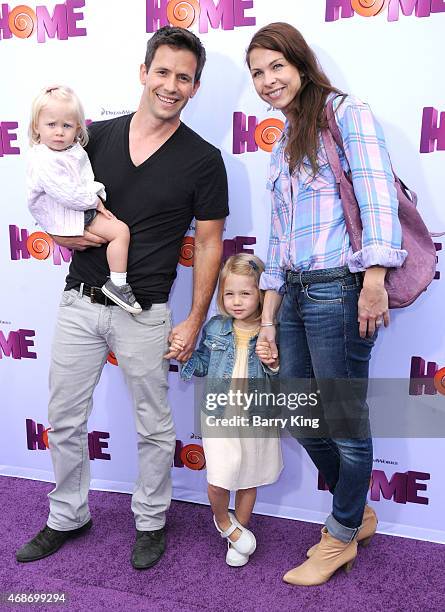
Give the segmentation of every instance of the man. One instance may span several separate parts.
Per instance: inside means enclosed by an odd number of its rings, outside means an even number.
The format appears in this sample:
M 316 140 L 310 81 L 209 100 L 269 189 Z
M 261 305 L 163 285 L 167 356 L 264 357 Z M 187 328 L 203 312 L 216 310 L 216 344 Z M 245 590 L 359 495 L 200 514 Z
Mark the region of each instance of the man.
M 133 568 L 143 569 L 153 566 L 163 554 L 165 545 L 164 524 L 171 497 L 170 471 L 175 447 L 175 433 L 167 396 L 168 358 L 187 359 L 193 350 L 214 290 L 222 254 L 222 230 L 228 210 L 226 173 L 220 152 L 179 121 L 181 111 L 198 90 L 206 52 L 195 34 L 180 28 L 163 27 L 148 41 L 145 61 L 139 70 L 143 91 L 137 113 L 91 125 L 88 149 L 96 179 L 106 184 L 108 208 L 130 227 L 131 237 L 127 278 L 144 312 L 134 317 L 113 304 L 100 291 L 108 272 L 104 245 L 101 240 L 85 231 L 84 236 L 67 238 L 54 237 L 59 244 L 75 249 L 59 311 L 50 368 L 49 441 L 57 485 L 50 494 L 50 513 L 46 527 L 16 553 L 18 562 L 34 561 L 54 553 L 69 539 L 84 533 L 92 524 L 88 507 L 89 471 L 87 421 L 92 408 L 92 396 L 110 349 L 115 353 L 133 397 L 138 438 L 139 476 L 132 499 L 137 533 L 132 555 Z M 172 330 L 167 300 L 176 272 L 181 242 L 194 216 L 196 220 L 194 266 L 193 299 L 189 317 Z M 168 344 L 173 337 L 180 338 L 184 348 L 179 352 L 169 351 Z

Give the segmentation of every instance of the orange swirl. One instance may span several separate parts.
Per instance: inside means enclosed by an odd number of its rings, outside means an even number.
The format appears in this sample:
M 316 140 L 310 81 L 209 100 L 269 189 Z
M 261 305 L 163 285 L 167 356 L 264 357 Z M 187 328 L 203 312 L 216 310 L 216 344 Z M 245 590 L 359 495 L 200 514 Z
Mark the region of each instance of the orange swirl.
M 182 243 L 180 252 L 179 263 L 185 267 L 189 267 L 193 266 L 194 262 L 194 237 L 184 237 Z
M 36 259 L 41 260 L 47 259 L 52 253 L 54 248 L 54 244 L 52 238 L 47 234 L 43 232 L 34 232 L 28 237 L 26 245 L 28 250 L 29 254 Z
M 49 450 L 49 446 L 48 433 L 51 429 L 52 428 L 48 428 L 44 430 L 42 434 L 42 439 L 47 449 L 48 448 Z
M 195 444 L 188 444 L 181 449 L 180 458 L 183 464 L 190 469 L 195 470 L 201 470 L 206 466 L 205 457 L 203 447 L 199 445 Z
M 167 17 L 172 26 L 187 28 L 191 26 L 196 20 L 200 11 L 200 6 L 197 0 L 170 0 L 167 6 Z
M 261 149 L 267 152 L 271 152 L 275 143 L 282 135 L 284 128 L 284 122 L 275 118 L 270 118 L 259 123 L 256 128 L 254 137 L 257 144 Z
M 30 37 L 34 29 L 36 22 L 36 14 L 31 8 L 25 5 L 19 5 L 10 12 L 8 23 L 11 33 L 17 37 L 24 39 Z
M 445 366 L 437 371 L 434 377 L 434 385 L 436 389 L 440 394 L 445 395 Z
M 351 6 L 354 11 L 358 14 L 365 17 L 370 17 L 375 16 L 383 10 L 387 4 L 387 0 L 351 0 Z
M 110 351 L 107 357 L 107 362 L 115 366 L 118 366 L 118 362 L 114 352 Z

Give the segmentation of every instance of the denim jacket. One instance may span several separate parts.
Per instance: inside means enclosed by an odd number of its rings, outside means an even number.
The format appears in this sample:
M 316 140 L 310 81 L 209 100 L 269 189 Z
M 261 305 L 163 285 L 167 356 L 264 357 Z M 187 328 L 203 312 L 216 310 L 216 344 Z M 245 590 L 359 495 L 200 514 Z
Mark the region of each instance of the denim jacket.
M 235 356 L 236 350 L 232 319 L 218 315 L 208 321 L 203 329 L 200 343 L 198 349 L 194 351 L 191 357 L 181 368 L 181 379 L 188 380 L 194 375 L 200 377 L 207 376 L 211 381 L 207 392 L 211 386 L 213 391 L 224 393 L 229 389 L 232 378 L 232 374 L 235 362 Z M 260 361 L 255 352 L 257 335 L 249 340 L 247 376 L 248 380 L 248 392 L 256 391 L 260 392 L 271 391 L 269 383 L 272 378 L 277 377 L 278 371 L 274 371 Z M 257 407 L 254 414 L 258 414 Z

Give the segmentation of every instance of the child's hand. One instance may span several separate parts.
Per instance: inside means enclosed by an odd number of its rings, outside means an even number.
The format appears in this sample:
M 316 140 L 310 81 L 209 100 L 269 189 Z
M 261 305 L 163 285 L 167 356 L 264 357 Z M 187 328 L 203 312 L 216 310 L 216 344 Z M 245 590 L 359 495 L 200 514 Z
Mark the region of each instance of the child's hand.
M 184 346 L 184 339 L 177 334 L 174 334 L 171 339 L 168 353 L 163 357 L 168 359 L 177 357 L 179 353 L 183 350 Z
M 108 219 L 113 219 L 114 217 L 113 213 L 106 208 L 100 198 L 98 198 L 99 202 L 96 208 L 97 212 L 101 213 Z
M 279 364 L 279 358 L 272 358 L 272 351 L 269 342 L 265 341 L 259 341 L 256 345 L 256 352 L 261 361 L 266 365 L 272 368 L 277 368 Z

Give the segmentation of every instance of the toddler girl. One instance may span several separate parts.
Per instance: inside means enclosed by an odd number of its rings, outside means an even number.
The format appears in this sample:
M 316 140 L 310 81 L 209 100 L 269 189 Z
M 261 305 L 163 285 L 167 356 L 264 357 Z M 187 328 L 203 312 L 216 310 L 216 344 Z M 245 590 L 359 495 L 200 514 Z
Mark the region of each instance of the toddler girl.
M 104 184 L 95 181 L 89 158 L 83 148 L 88 141 L 83 108 L 76 94 L 69 87 L 55 86 L 44 89 L 33 102 L 29 134 L 31 146 L 27 178 L 28 207 L 32 215 L 42 228 L 50 234 L 65 236 L 83 235 L 84 229 L 108 241 L 107 258 L 110 269 L 110 278 L 102 288 L 102 292 L 112 301 L 128 312 L 136 314 L 142 310 L 126 280 L 127 261 L 130 236 L 128 226 L 117 218 L 105 208 L 103 202 L 106 198 Z
M 244 425 L 249 424 L 249 414 L 243 405 L 238 405 L 231 411 L 225 410 L 224 417 L 229 417 L 229 422 L 236 422 L 238 426 L 226 428 L 216 428 L 218 413 L 211 414 L 209 408 L 202 416 L 202 431 L 207 470 L 209 500 L 213 511 L 215 527 L 228 542 L 226 561 L 229 566 L 244 566 L 256 547 L 255 535 L 246 528 L 255 503 L 257 487 L 276 482 L 283 467 L 280 440 L 276 429 L 248 431 Z M 252 379 L 263 379 L 278 373 L 278 359 L 273 359 L 268 342 L 257 344 L 263 295 L 258 286 L 260 276 L 264 269 L 264 264 L 255 255 L 239 254 L 228 259 L 220 274 L 217 301 L 221 315 L 213 317 L 204 327 L 199 347 L 181 369 L 181 376 L 186 380 L 193 376 L 208 376 L 208 388 L 215 382 L 220 390 L 224 379 L 228 380 L 227 389 L 239 390 L 244 380 L 252 391 Z M 171 349 L 179 351 L 182 347 L 183 339 L 176 335 L 172 339 Z M 231 490 L 235 491 L 235 515 L 228 511 Z

